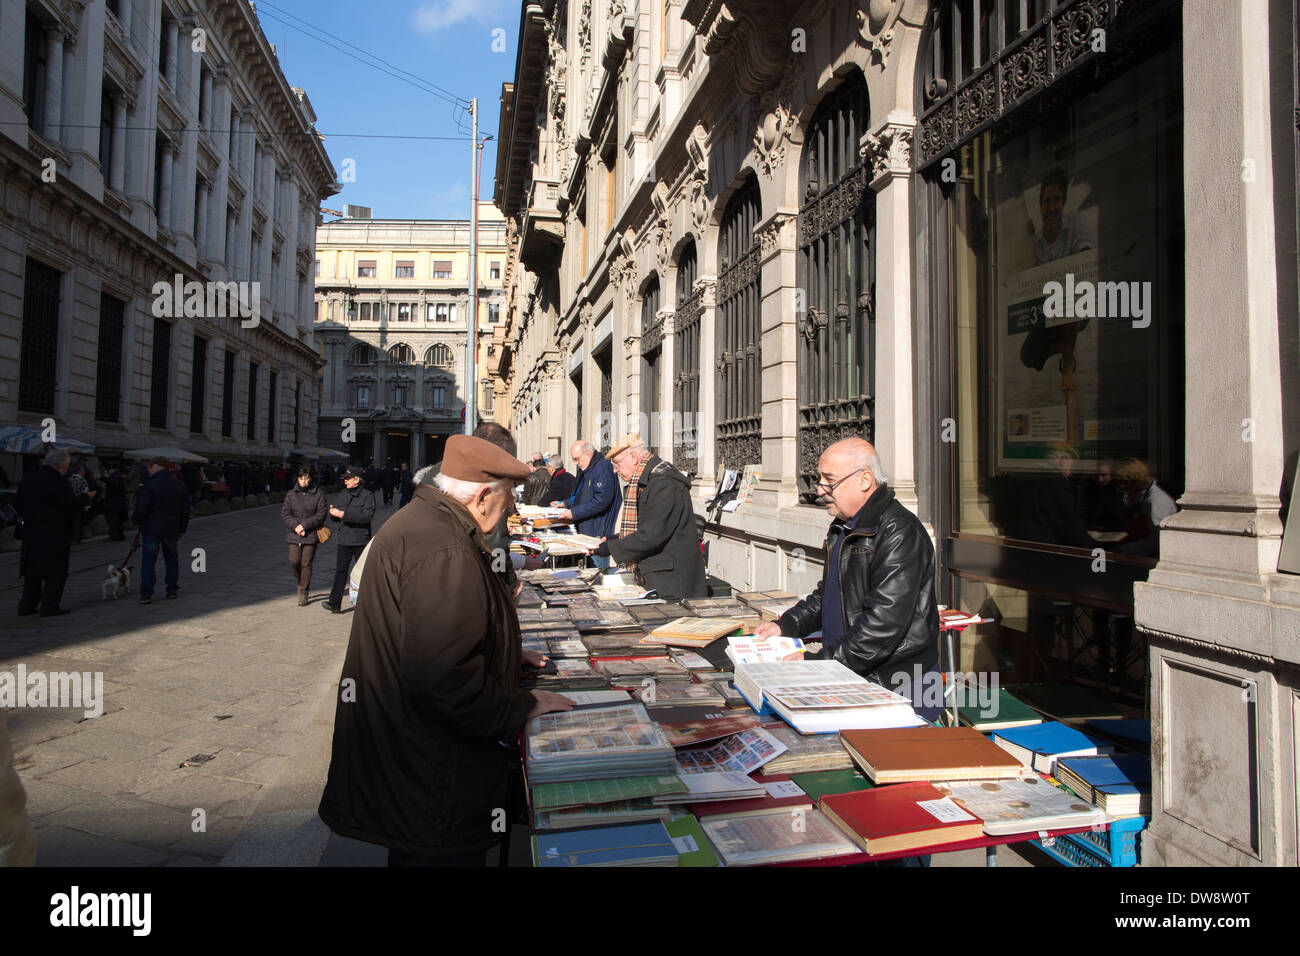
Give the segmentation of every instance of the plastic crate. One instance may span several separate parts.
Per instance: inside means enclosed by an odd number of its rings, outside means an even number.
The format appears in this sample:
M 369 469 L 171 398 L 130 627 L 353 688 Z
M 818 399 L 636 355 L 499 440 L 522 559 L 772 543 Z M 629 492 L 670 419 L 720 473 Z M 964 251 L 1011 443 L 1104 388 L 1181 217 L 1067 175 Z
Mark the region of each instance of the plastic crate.
M 1058 861 L 1070 866 L 1097 867 L 1132 867 L 1140 860 L 1140 834 L 1147 822 L 1146 816 L 1117 819 L 1104 831 L 1090 831 L 1057 837 L 1053 846 L 1044 846 L 1040 840 L 1029 841 Z

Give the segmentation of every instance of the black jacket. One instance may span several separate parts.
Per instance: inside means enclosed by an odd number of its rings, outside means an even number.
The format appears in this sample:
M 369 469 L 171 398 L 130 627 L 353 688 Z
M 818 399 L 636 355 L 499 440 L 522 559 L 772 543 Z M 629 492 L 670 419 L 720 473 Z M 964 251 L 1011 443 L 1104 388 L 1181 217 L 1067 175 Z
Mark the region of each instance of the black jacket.
M 554 474 L 549 483 L 545 504 L 549 506 L 551 501 L 567 502 L 574 492 L 576 482 L 574 476 L 562 469 Z
M 286 540 L 288 544 L 315 545 L 319 543 L 315 531 L 325 524 L 328 514 L 327 503 L 324 494 L 314 481 L 310 482 L 306 489 L 299 488 L 295 481 L 295 487 L 286 493 L 282 504 L 281 519 L 286 529 Z M 306 534 L 301 538 L 294 530 L 301 523 Z
M 20 561 L 20 575 L 47 578 L 67 576 L 73 524 L 80 507 L 65 477 L 52 467 L 42 466 L 22 476 L 14 504 L 23 521 L 21 528 L 22 542 Z
M 507 806 L 509 774 L 515 743 L 535 699 L 521 687 L 521 634 L 513 601 L 468 510 L 431 486 L 421 485 L 409 505 L 399 510 L 378 532 L 367 559 L 342 671 L 345 682 L 337 698 L 331 762 L 318 813 L 335 833 L 421 855 L 439 855 L 489 847 L 501 839 L 495 828 Z
M 179 536 L 186 531 L 190 512 L 190 495 L 184 484 L 161 469 L 142 484 L 132 520 L 138 526 L 142 535 L 170 538 Z
M 127 493 L 125 480 L 119 472 L 107 477 L 104 482 L 105 486 L 104 505 L 106 513 L 116 513 L 125 511 L 127 507 Z
M 862 676 L 890 688 L 899 686 L 893 675 L 901 673 L 912 679 L 914 665 L 920 664 L 922 673 L 938 665 L 938 613 L 935 594 L 935 559 L 933 545 L 919 519 L 896 501 L 893 490 L 882 485 L 863 507 L 855 527 L 847 532 L 840 551 L 839 571 L 844 623 L 844 639 L 831 656 Z M 828 566 L 816 589 L 779 618 L 782 635 L 805 637 L 822 628 L 821 612 L 826 576 L 834 571 Z
M 330 516 L 333 521 L 341 521 L 341 525 L 333 539 L 339 546 L 364 546 L 371 538 L 371 524 L 375 511 L 374 493 L 362 485 L 352 490 L 344 489 L 332 504 L 344 511 L 344 517 L 340 519 Z
M 617 563 L 636 563 L 645 587 L 657 590 L 659 597 L 670 601 L 707 596 L 707 581 L 690 493 L 690 481 L 670 464 L 653 455 L 648 460 L 639 480 L 637 531 L 625 538 L 608 538 L 608 549 Z

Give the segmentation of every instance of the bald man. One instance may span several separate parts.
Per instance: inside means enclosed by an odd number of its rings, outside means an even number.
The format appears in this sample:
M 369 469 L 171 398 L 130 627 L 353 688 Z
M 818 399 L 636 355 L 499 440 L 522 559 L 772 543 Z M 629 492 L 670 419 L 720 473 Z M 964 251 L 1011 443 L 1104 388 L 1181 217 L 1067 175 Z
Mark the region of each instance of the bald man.
M 833 444 L 820 456 L 817 490 L 832 519 L 825 546 L 827 561 L 819 587 L 774 622 L 761 624 L 755 632 L 760 636 L 784 635 L 802 637 L 821 631 L 822 658 L 838 660 L 862 676 L 915 699 L 914 676 L 938 669 L 938 614 L 935 596 L 935 558 L 933 546 L 920 520 L 895 500 L 873 445 L 862 439 L 847 439 Z M 927 708 L 916 708 L 922 717 L 932 716 Z

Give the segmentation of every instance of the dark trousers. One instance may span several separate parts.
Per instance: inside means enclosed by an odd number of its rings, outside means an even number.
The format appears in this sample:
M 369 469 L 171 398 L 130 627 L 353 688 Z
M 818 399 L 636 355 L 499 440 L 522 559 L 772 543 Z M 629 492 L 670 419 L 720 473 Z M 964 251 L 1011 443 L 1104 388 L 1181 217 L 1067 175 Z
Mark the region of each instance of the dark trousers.
M 29 574 L 25 577 L 19 604 L 19 614 L 25 614 L 39 611 L 47 614 L 58 609 L 67 578 L 66 572 L 60 576 L 44 577 Z
M 289 544 L 289 562 L 299 589 L 304 591 L 309 590 L 312 576 L 312 567 L 317 544 L 312 542 L 311 544 Z M 315 541 L 315 532 L 309 532 L 310 538 Z
M 347 590 L 349 569 L 364 549 L 365 545 L 349 546 L 340 544 L 336 550 L 336 562 L 334 579 L 329 598 L 329 602 L 333 607 L 341 608 L 343 597 Z
M 388 857 L 388 867 L 486 867 L 487 849 L 442 856 L 422 856 L 391 848 Z
M 393 488 L 389 487 L 383 489 L 383 500 L 384 504 L 391 504 L 393 495 Z
M 165 587 L 168 594 L 177 593 L 179 572 L 177 537 L 166 537 L 143 535 L 140 597 L 148 597 L 153 594 L 156 580 L 156 561 L 160 548 L 163 554 L 165 573 Z
M 105 513 L 109 528 L 109 536 L 110 540 L 119 541 L 125 540 L 123 530 L 123 524 L 126 514 L 125 509 L 112 508 Z

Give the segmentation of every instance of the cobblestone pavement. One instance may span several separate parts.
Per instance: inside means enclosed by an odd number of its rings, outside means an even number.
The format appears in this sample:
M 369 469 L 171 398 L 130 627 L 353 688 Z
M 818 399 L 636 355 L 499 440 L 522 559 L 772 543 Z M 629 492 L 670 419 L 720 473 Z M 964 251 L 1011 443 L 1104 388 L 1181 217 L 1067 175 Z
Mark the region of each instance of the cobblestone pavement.
M 28 791 L 28 809 L 38 835 L 38 865 L 212 865 L 225 857 L 272 785 L 292 768 L 309 730 L 314 766 L 296 801 L 300 812 L 318 795 L 328 761 L 328 727 L 352 614 L 327 615 L 320 607 L 332 580 L 335 544 L 318 548 L 310 606 L 298 607 L 277 503 L 262 507 L 194 519 L 181 543 L 180 595 L 176 600 L 163 599 L 161 556 L 153 604 L 140 606 L 137 593 L 118 601 L 101 601 L 100 586 L 107 563 L 123 559 L 129 543 L 94 540 L 75 546 L 63 605 L 73 613 L 58 618 L 18 617 L 18 554 L 0 556 L 0 670 L 103 672 L 103 716 L 87 719 L 81 709 L 19 708 L 6 711 L 18 770 Z M 194 548 L 205 549 L 206 571 L 193 571 Z M 200 753 L 214 759 L 188 767 L 180 765 Z M 380 502 L 375 527 L 394 512 Z M 138 552 L 132 560 L 137 592 L 141 560 Z M 204 831 L 198 828 L 199 809 L 206 818 Z

